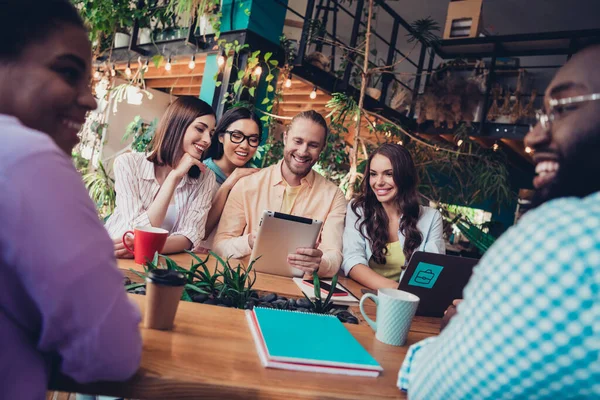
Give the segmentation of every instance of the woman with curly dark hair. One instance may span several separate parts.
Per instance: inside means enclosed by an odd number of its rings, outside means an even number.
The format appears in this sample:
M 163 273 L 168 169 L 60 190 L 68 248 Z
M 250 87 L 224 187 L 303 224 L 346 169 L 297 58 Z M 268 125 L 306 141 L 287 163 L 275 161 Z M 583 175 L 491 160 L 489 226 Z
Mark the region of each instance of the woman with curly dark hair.
M 373 289 L 386 288 L 396 288 L 404 272 L 407 262 L 415 251 L 423 251 L 437 253 L 445 253 L 445 245 L 442 235 L 443 227 L 441 214 L 437 210 L 419 205 L 418 178 L 415 166 L 409 152 L 402 146 L 394 144 L 384 144 L 369 156 L 361 189 L 348 206 L 343 241 L 343 259 L 342 268 L 345 274 L 361 284 Z

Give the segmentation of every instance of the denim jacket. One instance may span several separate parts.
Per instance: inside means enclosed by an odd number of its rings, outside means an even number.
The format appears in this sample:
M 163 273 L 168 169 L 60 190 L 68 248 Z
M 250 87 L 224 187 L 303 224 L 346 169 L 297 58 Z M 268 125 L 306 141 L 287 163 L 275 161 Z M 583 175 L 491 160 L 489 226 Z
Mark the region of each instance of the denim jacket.
M 358 227 L 362 221 L 362 209 L 357 210 L 361 215 L 359 219 L 350 206 L 354 202 L 350 202 L 347 207 L 345 226 L 343 237 L 343 261 L 341 267 L 347 277 L 352 268 L 356 265 L 361 264 L 368 266 L 368 262 L 372 255 L 372 250 L 369 242 L 366 238 L 364 232 L 359 232 Z M 445 254 L 445 243 L 443 237 L 443 226 L 441 214 L 436 209 L 420 206 L 420 217 L 417 223 L 417 227 L 424 237 L 416 251 L 424 251 L 434 253 Z M 398 238 L 402 246 L 404 246 L 405 236 L 398 230 Z

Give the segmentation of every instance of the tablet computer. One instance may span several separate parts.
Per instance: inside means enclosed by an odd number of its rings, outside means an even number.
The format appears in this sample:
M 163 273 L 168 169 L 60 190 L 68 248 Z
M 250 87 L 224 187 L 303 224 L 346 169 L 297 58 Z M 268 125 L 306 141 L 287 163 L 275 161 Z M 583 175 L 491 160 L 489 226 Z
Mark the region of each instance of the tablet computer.
M 316 244 L 322 225 L 322 221 L 276 212 L 265 210 L 262 215 L 250 260 L 254 260 L 260 257 L 254 264 L 254 269 L 259 272 L 291 277 L 303 277 L 304 271 L 290 266 L 287 261 L 288 254 L 295 253 L 298 247 L 312 248 Z

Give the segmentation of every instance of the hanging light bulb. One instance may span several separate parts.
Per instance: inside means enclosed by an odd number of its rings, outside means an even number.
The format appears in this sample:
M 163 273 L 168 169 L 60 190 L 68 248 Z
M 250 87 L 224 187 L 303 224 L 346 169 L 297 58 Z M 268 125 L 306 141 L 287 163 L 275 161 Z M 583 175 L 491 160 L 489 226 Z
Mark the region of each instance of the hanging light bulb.
M 403 141 L 401 140 L 397 142 L 397 144 L 402 146 L 403 145 Z
M 147 58 L 144 63 L 143 68 L 144 71 L 148 71 L 149 66 L 149 62 Z
M 532 149 L 528 146 L 525 147 L 525 152 L 528 154 L 532 153 Z
M 253 73 L 255 76 L 260 77 L 262 73 L 262 68 L 259 64 L 254 70 Z
M 129 78 L 131 77 L 132 73 L 131 67 L 130 66 L 130 62 L 128 62 L 127 67 L 125 71 L 125 75 Z
M 316 99 L 317 95 L 317 88 L 318 87 L 314 86 L 312 91 L 309 96 L 312 99 Z
M 193 55 L 188 65 L 189 69 L 192 70 L 194 69 L 196 65 L 195 60 L 195 55 Z
M 460 138 L 457 142 L 457 146 L 459 147 L 463 144 L 463 140 L 461 139 Z
M 499 148 L 499 147 L 498 143 L 494 143 L 492 147 L 492 148 L 494 152 L 498 150 Z
M 391 137 L 392 135 L 391 131 L 387 131 L 385 134 L 386 137 Z
M 98 80 L 100 78 L 101 74 L 100 70 L 98 67 L 97 69 L 94 73 L 93 78 L 94 76 L 94 79 Z
M 171 71 L 172 66 L 171 63 L 171 57 L 169 57 L 166 64 L 165 65 L 165 70 L 167 71 Z
M 286 88 L 290 88 L 292 85 L 292 77 L 291 73 L 290 73 L 287 78 L 284 85 Z
M 220 54 L 217 58 L 217 64 L 220 68 L 221 67 L 225 64 L 226 60 L 224 55 Z
M 112 67 L 110 71 L 110 75 L 114 77 L 115 75 L 116 77 L 116 67 L 114 63 L 113 62 Z

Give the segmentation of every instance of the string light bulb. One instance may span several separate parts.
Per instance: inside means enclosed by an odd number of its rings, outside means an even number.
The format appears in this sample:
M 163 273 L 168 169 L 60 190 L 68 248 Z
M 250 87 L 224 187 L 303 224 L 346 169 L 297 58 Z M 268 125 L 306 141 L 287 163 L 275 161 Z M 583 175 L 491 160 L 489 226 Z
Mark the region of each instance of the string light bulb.
M 292 78 L 291 80 L 292 76 L 291 73 L 290 73 L 287 78 L 284 85 L 286 88 L 290 88 L 292 85 Z
M 525 147 L 525 152 L 528 154 L 532 153 L 532 149 L 528 146 Z
M 98 80 L 99 79 L 101 75 L 100 68 L 96 68 L 98 69 L 94 72 L 94 79 Z
M 499 148 L 499 147 L 498 143 L 494 143 L 492 147 L 493 151 L 496 152 Z
M 149 66 L 149 62 L 147 58 L 144 63 L 143 68 L 144 71 L 148 71 Z
M 312 91 L 309 96 L 311 100 L 312 99 L 316 99 L 317 95 L 317 88 L 318 87 L 314 86 Z
M 192 55 L 192 57 L 188 65 L 189 69 L 192 70 L 194 69 L 196 65 L 195 60 L 195 55 Z
M 116 76 L 116 67 L 114 63 L 113 62 L 112 67 L 110 71 L 110 75 L 113 77 Z
M 220 54 L 217 58 L 217 65 L 220 67 L 222 67 L 225 63 L 226 62 L 225 57 L 224 55 Z
M 169 57 L 166 64 L 165 65 L 165 70 L 167 71 L 171 71 L 172 66 L 171 63 L 171 57 Z
M 262 73 L 262 68 L 259 64 L 254 70 L 253 73 L 255 76 L 260 77 Z
M 401 140 L 397 142 L 398 145 L 403 146 L 403 141 Z
M 457 146 L 459 147 L 463 144 L 463 140 L 461 139 L 460 138 L 457 142 Z
M 129 78 L 131 77 L 132 73 L 131 66 L 130 68 L 130 63 L 129 61 L 125 70 L 125 75 Z

